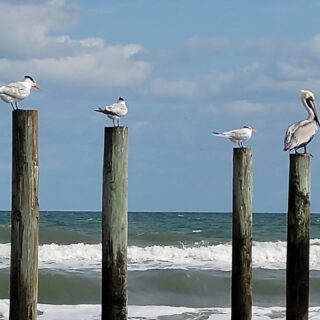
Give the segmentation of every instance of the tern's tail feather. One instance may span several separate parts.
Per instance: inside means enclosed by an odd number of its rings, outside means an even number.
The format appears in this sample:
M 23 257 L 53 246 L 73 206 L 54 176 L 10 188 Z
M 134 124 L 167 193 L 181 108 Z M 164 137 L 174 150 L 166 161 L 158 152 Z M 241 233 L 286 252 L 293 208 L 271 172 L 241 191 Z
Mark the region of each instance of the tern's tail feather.
M 225 135 L 221 133 L 217 132 L 212 132 L 213 135 L 221 137 L 225 137 Z

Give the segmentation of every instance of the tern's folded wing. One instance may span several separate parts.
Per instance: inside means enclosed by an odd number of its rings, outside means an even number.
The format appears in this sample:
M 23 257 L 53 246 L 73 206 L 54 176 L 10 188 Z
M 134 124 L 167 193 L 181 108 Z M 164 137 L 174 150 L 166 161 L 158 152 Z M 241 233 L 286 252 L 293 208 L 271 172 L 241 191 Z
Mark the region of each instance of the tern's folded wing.
M 13 84 L 8 84 L 10 85 L 0 87 L 0 92 L 1 94 L 5 94 L 15 99 L 21 99 L 25 98 L 28 94 L 28 91 L 25 86 L 21 85 L 20 85 L 17 83 Z

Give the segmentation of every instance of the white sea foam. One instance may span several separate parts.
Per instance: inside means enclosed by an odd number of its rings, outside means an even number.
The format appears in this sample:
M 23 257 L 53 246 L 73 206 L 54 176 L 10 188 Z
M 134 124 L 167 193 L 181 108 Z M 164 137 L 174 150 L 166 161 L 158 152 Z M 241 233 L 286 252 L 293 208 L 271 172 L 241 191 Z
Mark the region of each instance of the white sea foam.
M 224 270 L 228 271 L 231 270 L 231 260 L 232 248 L 230 243 L 210 246 L 198 245 L 200 246 L 150 246 L 146 247 L 130 246 L 128 249 L 128 266 L 129 270 L 168 269 L 205 269 Z M 76 244 L 65 245 L 49 244 L 40 246 L 39 251 L 39 268 L 43 268 L 70 270 L 100 270 L 101 266 L 101 244 L 87 244 L 80 243 Z M 277 241 L 279 242 L 253 242 L 253 268 L 276 269 L 286 269 L 286 242 Z M 311 245 L 310 252 L 310 269 L 320 271 L 320 239 L 314 239 L 310 241 Z M 10 244 L 0 244 L 0 268 L 7 268 L 10 264 Z
M 173 320 L 175 319 L 194 320 L 198 319 L 211 320 L 229 320 L 231 316 L 231 312 L 230 308 L 191 308 L 181 307 L 159 306 L 129 306 L 128 311 L 128 320 L 155 320 L 166 316 Z M 97 320 L 101 319 L 101 309 L 100 305 L 55 305 L 39 304 L 37 309 L 44 313 L 38 316 L 38 320 Z M 257 307 L 253 307 L 252 312 L 252 320 L 285 320 L 285 309 L 280 307 L 273 307 L 267 308 Z M 9 318 L 9 300 L 0 300 L 0 309 L 1 319 L 8 320 Z M 320 320 L 320 307 L 309 308 L 309 320 Z

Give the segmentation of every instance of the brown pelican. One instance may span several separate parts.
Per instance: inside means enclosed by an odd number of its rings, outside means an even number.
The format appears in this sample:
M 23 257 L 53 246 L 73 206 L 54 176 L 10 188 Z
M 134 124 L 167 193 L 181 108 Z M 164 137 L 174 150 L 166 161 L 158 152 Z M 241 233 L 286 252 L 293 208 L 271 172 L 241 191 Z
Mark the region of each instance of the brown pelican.
M 304 120 L 294 123 L 288 127 L 285 135 L 284 144 L 284 151 L 290 150 L 294 149 L 296 154 L 299 148 L 304 148 L 304 153 L 307 153 L 306 146 L 311 141 L 320 125 L 316 107 L 315 97 L 312 91 L 306 90 L 301 90 L 301 98 L 302 102 L 308 113 L 308 118 Z
M 120 118 L 125 116 L 126 115 L 128 111 L 125 100 L 121 97 L 119 97 L 116 103 L 113 104 L 109 106 L 107 106 L 93 110 L 95 111 L 103 113 L 108 116 L 108 118 L 112 119 L 113 123 L 114 127 L 115 125 L 115 121 L 116 119 L 119 127 L 120 123 Z
M 234 143 L 237 143 L 239 147 L 243 148 L 243 146 L 242 142 L 247 140 L 251 138 L 253 132 L 256 132 L 256 129 L 253 128 L 248 126 L 244 126 L 243 128 L 233 130 L 219 133 L 220 132 L 212 132 L 212 134 L 219 137 L 223 137 L 228 139 Z
M 40 85 L 34 81 L 34 79 L 30 76 L 26 75 L 23 81 L 20 81 L 12 83 L 2 86 L 0 86 L 0 98 L 4 101 L 11 104 L 13 110 L 14 108 L 18 109 L 18 107 L 17 102 L 22 100 L 29 96 L 31 91 L 31 88 L 34 87 L 38 89 L 40 89 Z

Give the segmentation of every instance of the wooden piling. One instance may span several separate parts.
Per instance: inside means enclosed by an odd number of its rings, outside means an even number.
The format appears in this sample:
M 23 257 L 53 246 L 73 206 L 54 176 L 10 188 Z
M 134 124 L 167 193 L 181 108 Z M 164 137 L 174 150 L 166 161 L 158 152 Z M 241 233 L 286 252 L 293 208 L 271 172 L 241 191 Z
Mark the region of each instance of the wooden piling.
M 127 194 L 128 184 L 128 128 L 124 127 L 114 127 L 112 128 L 105 128 L 104 152 L 103 171 L 103 193 L 102 216 L 102 316 L 102 320 L 127 320 L 127 248 L 128 214 Z
M 37 319 L 38 279 L 38 254 L 39 230 L 38 178 L 39 169 L 38 156 L 38 112 L 34 110 L 13 110 L 12 140 L 12 189 L 11 236 L 11 258 L 10 281 L 10 320 L 33 320 Z
M 287 227 L 287 258 L 286 281 L 286 320 L 308 320 L 309 295 L 309 241 L 311 191 L 311 171 L 310 167 L 311 159 L 310 155 L 306 154 L 290 154 L 289 183 L 288 208 Z
M 249 148 L 234 148 L 233 159 L 233 214 L 232 249 L 232 260 L 231 309 L 231 320 L 250 320 L 252 316 L 252 150 Z

